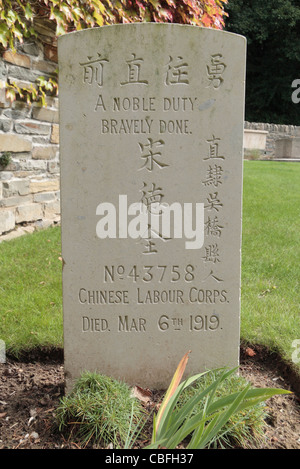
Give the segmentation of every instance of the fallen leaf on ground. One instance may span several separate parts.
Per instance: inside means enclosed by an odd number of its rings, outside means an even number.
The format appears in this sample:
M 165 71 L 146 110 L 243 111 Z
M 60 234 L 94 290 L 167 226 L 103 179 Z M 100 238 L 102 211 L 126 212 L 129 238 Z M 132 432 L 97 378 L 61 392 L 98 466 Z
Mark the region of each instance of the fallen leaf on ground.
M 152 393 L 150 390 L 142 388 L 136 385 L 132 388 L 131 396 L 136 397 L 136 398 L 145 403 L 148 404 L 152 402 Z
M 247 347 L 245 351 L 246 355 L 250 356 L 251 357 L 256 355 L 256 353 L 252 348 L 248 347 Z

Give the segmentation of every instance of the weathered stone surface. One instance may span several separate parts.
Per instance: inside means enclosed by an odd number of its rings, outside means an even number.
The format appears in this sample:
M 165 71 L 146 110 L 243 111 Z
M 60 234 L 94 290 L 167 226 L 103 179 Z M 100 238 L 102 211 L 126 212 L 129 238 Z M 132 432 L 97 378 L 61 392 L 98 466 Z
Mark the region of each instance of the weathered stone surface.
M 8 68 L 8 75 L 9 77 L 18 79 L 24 81 L 35 83 L 36 79 L 41 75 L 38 71 L 33 71 L 30 69 L 25 68 L 17 66 L 18 65 L 9 65 Z
M 32 202 L 32 195 L 28 195 L 24 196 L 15 196 L 4 198 L 0 200 L 0 207 L 15 207 Z
M 17 157 L 15 160 L 13 157 L 14 154 L 12 152 L 10 161 L 9 163 L 5 168 L 6 171 L 10 171 L 14 172 L 14 173 L 20 169 L 20 165 Z M 15 177 L 17 177 L 16 175 Z M 18 153 L 17 154 L 18 156 Z
M 0 180 L 5 181 L 9 180 L 13 177 L 13 173 L 9 171 L 0 171 Z
M 35 29 L 39 34 L 40 35 L 44 37 L 48 37 L 51 42 L 50 43 L 54 40 L 55 36 L 56 29 L 55 24 L 53 21 L 40 17 L 35 17 L 34 20 L 34 27 Z
M 5 197 L 9 197 L 17 195 L 21 196 L 30 194 L 29 193 L 29 181 L 20 179 L 21 180 L 14 180 L 7 182 L 3 182 L 3 196 Z
M 45 58 L 47 58 L 47 59 L 57 63 L 58 60 L 57 55 L 57 47 L 55 47 L 49 44 L 45 44 L 44 49 Z
M 54 74 L 57 68 L 57 65 L 54 63 L 49 62 L 45 61 L 37 60 L 38 61 L 33 61 L 33 69 L 36 70 L 50 74 Z
M 31 175 L 33 175 L 35 171 L 36 172 L 40 172 L 45 173 L 47 170 L 47 161 L 43 160 L 39 160 L 29 159 L 24 158 L 19 161 L 20 165 L 20 170 L 26 171 L 28 172 L 32 172 Z M 29 177 L 30 173 L 28 173 Z
M 34 202 L 46 202 L 53 201 L 57 198 L 56 196 L 56 192 L 40 192 L 42 193 L 38 193 L 34 194 L 33 198 Z
M 9 107 L 10 105 L 10 101 L 6 96 L 6 91 L 4 87 L 0 88 L 0 109 L 4 109 Z M 5 83 L 5 81 L 0 79 L 0 84 L 3 86 Z
M 2 61 L 0 61 L 0 80 L 6 81 L 7 73 L 7 65 Z
M 48 107 L 52 107 L 50 108 L 58 109 L 59 105 L 59 99 L 57 97 L 51 96 L 46 96 L 45 98 L 47 108 Z
M 27 121 L 21 121 L 16 122 L 14 127 L 16 132 L 21 134 L 48 135 L 50 134 L 51 129 L 51 125 L 49 124 L 39 123 L 34 120 L 35 121 L 29 120 L 25 120 Z
M 288 137 L 286 138 L 281 138 L 276 140 L 275 145 L 275 157 L 278 158 L 283 158 L 300 159 L 300 137 Z
M 47 167 L 49 173 L 52 174 L 58 174 L 59 172 L 60 167 L 59 165 L 59 161 L 49 161 Z
M 51 137 L 51 143 L 56 144 L 60 143 L 59 142 L 59 125 L 57 124 L 53 124 L 52 128 Z
M 179 361 L 188 350 L 192 351 L 186 373 L 191 374 L 213 367 L 238 365 L 239 354 L 240 269 L 242 159 L 244 112 L 245 38 L 224 32 L 173 24 L 132 24 L 103 27 L 63 36 L 59 40 L 60 100 L 60 141 L 62 217 L 65 368 L 68 386 L 84 369 L 96 370 L 135 384 L 156 388 L 168 385 Z M 175 223 L 170 213 L 170 230 L 162 221 L 171 206 L 174 210 Z
M 244 132 L 244 148 L 249 149 L 265 150 L 266 146 L 266 139 L 268 132 L 263 130 L 255 130 L 245 129 Z
M 57 215 L 60 215 L 60 201 L 56 201 L 58 200 L 55 201 L 45 202 L 44 207 L 44 217 L 47 219 L 49 219 L 57 217 Z
M 53 218 L 49 219 L 47 219 L 39 220 L 34 223 L 34 230 L 38 231 L 43 230 L 47 228 L 48 228 L 53 225 Z
M 31 181 L 30 184 L 30 192 L 33 193 L 42 192 L 55 191 L 59 189 L 59 180 L 55 179 L 50 179 L 52 180 L 45 180 Z
M 22 44 L 18 44 L 18 49 L 26 54 L 37 57 L 40 53 L 40 48 L 38 43 L 33 41 L 31 40 L 33 39 L 28 39 L 30 40 L 27 40 L 23 43 Z
M 31 151 L 32 147 L 32 144 L 30 140 L 18 135 L 14 134 L 4 133 L 6 134 L 0 134 L 0 147 L 2 152 L 6 151 L 17 152 L 22 152 Z
M 16 223 L 29 222 L 44 218 L 43 217 L 43 214 L 42 205 L 37 203 L 31 203 L 33 204 L 24 205 L 17 207 L 16 212 Z
M 30 68 L 31 64 L 30 56 L 25 55 L 14 52 L 10 50 L 6 50 L 3 54 L 3 59 L 7 62 L 9 62 L 16 65 L 27 68 Z
M 24 235 L 24 234 L 33 233 L 35 229 L 35 227 L 33 226 L 16 226 L 14 230 L 0 237 L 0 243 L 4 241 L 10 241 L 10 240 L 18 238 Z
M 12 106 L 10 108 L 3 111 L 3 116 L 16 120 L 17 119 L 24 119 L 29 117 L 31 111 L 30 107 L 26 104 L 22 103 L 14 102 Z
M 54 123 L 58 123 L 59 119 L 59 115 L 57 110 L 54 109 L 42 108 L 37 107 L 33 109 L 33 118 L 36 119 L 43 121 Z
M 58 149 L 56 146 L 48 145 L 40 145 L 34 147 L 32 153 L 32 157 L 33 159 L 37 159 L 50 160 L 55 158 L 57 153 Z
M 9 132 L 10 131 L 12 127 L 12 123 L 11 120 L 7 119 L 1 119 L 0 122 L 0 131 L 7 132 Z
M 13 211 L 9 210 L 1 210 L 0 213 L 0 234 L 5 233 L 9 231 L 14 229 L 15 225 L 15 216 Z

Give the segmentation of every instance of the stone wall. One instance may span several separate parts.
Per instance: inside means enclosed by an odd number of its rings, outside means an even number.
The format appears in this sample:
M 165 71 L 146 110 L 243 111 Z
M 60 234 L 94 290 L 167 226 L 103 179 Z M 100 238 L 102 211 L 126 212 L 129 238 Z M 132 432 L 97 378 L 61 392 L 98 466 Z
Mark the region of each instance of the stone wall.
M 293 137 L 300 136 L 300 126 L 286 125 L 277 124 L 261 123 L 255 123 L 245 122 L 244 128 L 247 129 L 252 130 L 267 131 L 266 144 L 265 150 L 262 152 L 262 156 L 267 157 L 265 158 L 271 159 L 275 157 L 275 144 L 276 140 L 286 137 Z
M 59 171 L 59 122 L 58 97 L 47 97 L 47 106 L 43 107 L 37 103 L 29 105 L 17 100 L 12 103 L 6 99 L 4 89 L 0 90 L 0 163 L 2 155 L 9 156 L 11 162 L 6 166 L 0 166 L 0 236 L 17 228 L 16 234 L 59 221 L 60 212 Z M 55 75 L 57 68 L 57 52 L 55 36 L 51 25 L 42 24 L 40 28 L 40 37 L 17 46 L 16 54 L 9 50 L 3 52 L 0 61 L 0 81 L 10 83 L 15 82 L 20 88 L 34 83 L 39 76 L 47 78 Z M 26 227 L 30 223 L 30 228 Z

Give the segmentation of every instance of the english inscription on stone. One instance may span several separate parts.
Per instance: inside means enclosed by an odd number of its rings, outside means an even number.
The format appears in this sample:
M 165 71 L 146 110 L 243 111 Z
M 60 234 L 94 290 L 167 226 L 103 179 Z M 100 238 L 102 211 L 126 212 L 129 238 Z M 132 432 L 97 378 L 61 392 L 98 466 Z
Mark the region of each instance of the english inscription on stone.
M 85 370 L 96 371 L 134 384 L 156 388 L 167 386 L 181 357 L 191 349 L 187 372 L 191 374 L 216 367 L 238 365 L 239 352 L 241 215 L 244 106 L 245 38 L 226 32 L 173 24 L 132 24 L 109 26 L 65 35 L 59 39 L 62 232 L 64 339 L 66 381 L 68 387 Z

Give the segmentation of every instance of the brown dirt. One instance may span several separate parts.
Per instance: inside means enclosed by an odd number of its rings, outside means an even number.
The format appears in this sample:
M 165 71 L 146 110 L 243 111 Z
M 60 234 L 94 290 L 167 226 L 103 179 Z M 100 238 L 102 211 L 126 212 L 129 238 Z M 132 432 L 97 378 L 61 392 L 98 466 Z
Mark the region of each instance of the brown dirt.
M 49 351 L 45 350 L 24 356 L 18 361 L 9 358 L 6 363 L 0 365 L 0 449 L 79 449 L 78 444 L 69 440 L 58 432 L 54 424 L 54 412 L 64 392 L 64 381 L 63 354 L 61 350 Z M 264 441 L 261 445 L 261 449 L 300 449 L 300 376 L 276 354 L 272 354 L 260 347 L 241 347 L 240 373 L 256 387 L 278 387 L 294 391 L 290 396 L 275 396 L 267 401 L 269 415 L 267 421 Z M 140 442 L 140 447 L 144 444 Z

